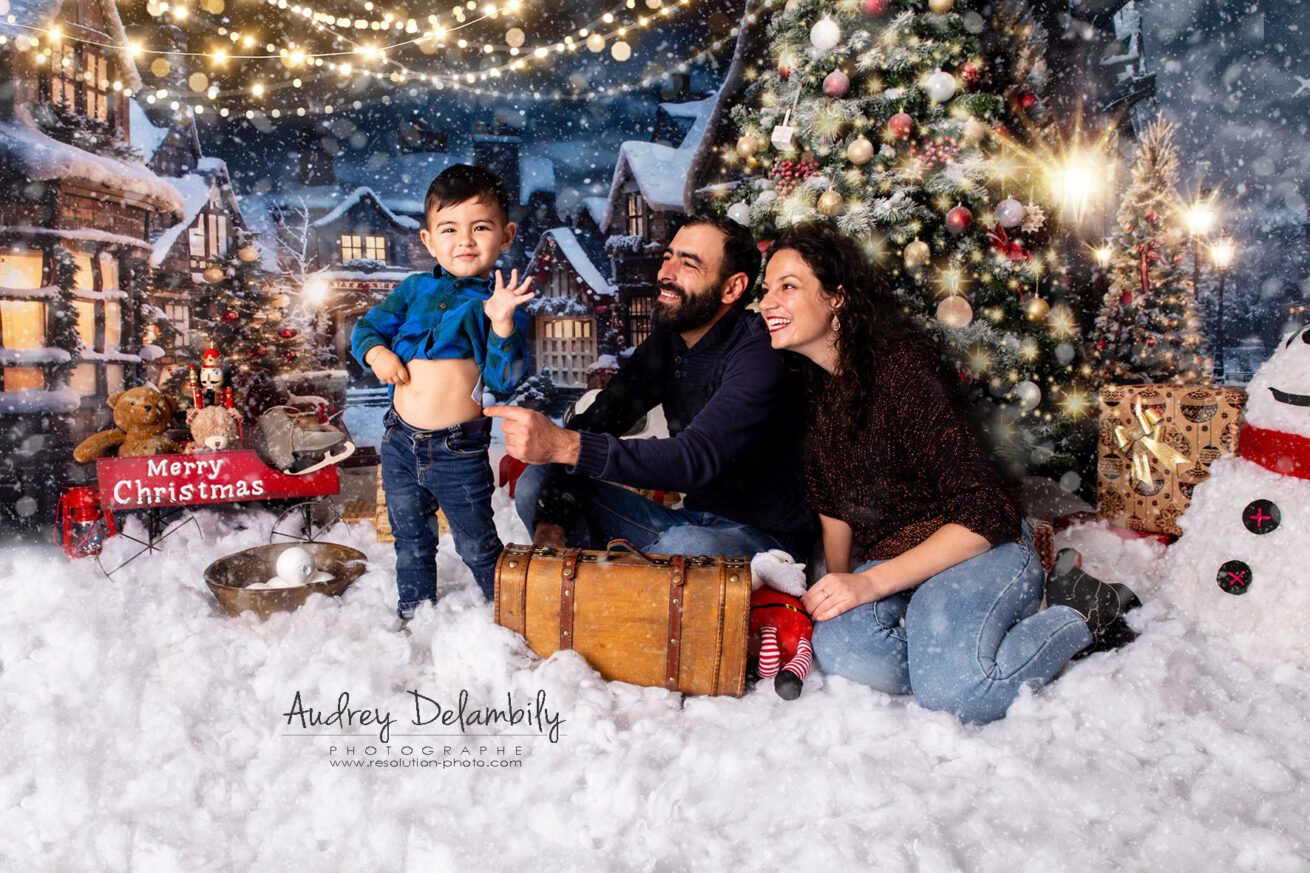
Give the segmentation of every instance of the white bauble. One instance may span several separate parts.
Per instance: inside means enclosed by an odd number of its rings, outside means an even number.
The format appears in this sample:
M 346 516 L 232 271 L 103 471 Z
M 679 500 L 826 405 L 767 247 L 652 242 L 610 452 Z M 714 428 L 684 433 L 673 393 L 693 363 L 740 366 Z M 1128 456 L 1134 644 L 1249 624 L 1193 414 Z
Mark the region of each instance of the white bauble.
M 995 213 L 997 221 L 1002 227 L 1011 228 L 1018 226 L 1023 221 L 1026 211 L 1022 203 L 1012 197 L 1008 197 L 996 206 Z
M 1038 385 L 1030 380 L 1023 380 L 1014 386 L 1014 392 L 1020 401 L 1024 411 L 1031 411 L 1037 407 L 1041 400 L 1042 394 Z
M 739 224 L 744 226 L 749 224 L 750 216 L 749 206 L 744 202 L 740 201 L 731 205 L 727 211 L 727 217 Z
M 925 91 L 934 102 L 945 102 L 953 97 L 957 89 L 956 79 L 950 74 L 944 71 L 938 70 L 930 76 L 925 84 Z
M 813 47 L 817 52 L 827 52 L 832 50 L 839 42 L 841 38 L 841 29 L 834 20 L 825 17 L 814 24 L 810 32 L 810 40 Z
M 1068 343 L 1060 343 L 1054 350 L 1054 354 L 1058 363 L 1063 366 L 1067 366 L 1074 360 L 1076 353 L 1075 347 Z

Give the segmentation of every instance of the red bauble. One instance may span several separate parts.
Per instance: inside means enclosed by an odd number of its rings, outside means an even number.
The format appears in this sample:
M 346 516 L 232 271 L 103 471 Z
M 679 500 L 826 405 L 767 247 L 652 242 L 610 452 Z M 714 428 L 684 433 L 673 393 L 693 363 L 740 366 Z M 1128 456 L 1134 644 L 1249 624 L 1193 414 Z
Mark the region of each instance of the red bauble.
M 252 358 L 261 358 L 267 353 L 267 349 L 258 343 L 250 348 L 249 355 Z
M 297 330 L 293 328 L 288 327 L 280 330 L 279 332 L 279 336 L 284 339 L 291 339 L 297 336 Z
M 1152 209 L 1148 209 L 1144 214 L 1145 219 L 1149 222 L 1155 222 L 1157 219 L 1157 213 Z
M 1024 110 L 1032 109 L 1036 102 L 1036 97 L 1031 91 L 1025 91 L 1020 94 L 1019 103 L 1020 107 Z
M 839 99 L 845 96 L 849 90 L 851 82 L 849 76 L 840 70 L 834 70 L 825 77 L 822 86 L 824 93 L 831 98 Z
M 781 65 L 778 68 L 779 77 L 784 81 L 788 81 L 792 70 L 789 66 Z
M 908 114 L 904 112 L 898 112 L 889 119 L 888 128 L 893 137 L 897 139 L 904 139 L 910 136 L 913 132 L 915 128 L 915 123 L 913 118 Z
M 233 323 L 239 320 L 240 316 L 235 310 L 226 310 L 222 316 L 222 320 L 227 323 Z
M 284 359 L 290 362 L 295 360 L 297 356 L 295 352 L 288 351 L 283 354 Z
M 972 85 L 977 83 L 981 74 L 978 65 L 973 62 L 966 62 L 961 69 L 961 78 L 968 84 Z
M 866 16 L 873 17 L 879 17 L 886 13 L 889 5 L 888 0 L 864 0 L 861 4 L 861 10 Z
M 946 213 L 945 222 L 947 230 L 954 236 L 959 236 L 971 227 L 973 219 L 971 211 L 962 205 L 958 205 Z

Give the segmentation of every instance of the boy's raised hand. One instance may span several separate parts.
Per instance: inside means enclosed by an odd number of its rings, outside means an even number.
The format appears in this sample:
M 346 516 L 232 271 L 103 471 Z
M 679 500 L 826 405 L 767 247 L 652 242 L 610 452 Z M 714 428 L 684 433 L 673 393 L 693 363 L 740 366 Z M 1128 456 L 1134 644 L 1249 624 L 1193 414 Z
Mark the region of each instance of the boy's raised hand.
M 503 338 L 513 333 L 513 314 L 516 307 L 525 303 L 534 298 L 536 293 L 528 290 L 532 281 L 531 277 L 526 278 L 522 283 L 518 283 L 518 275 L 516 269 L 511 272 L 509 283 L 505 284 L 502 273 L 496 270 L 494 289 L 491 297 L 484 302 L 484 311 L 491 322 L 494 331 Z

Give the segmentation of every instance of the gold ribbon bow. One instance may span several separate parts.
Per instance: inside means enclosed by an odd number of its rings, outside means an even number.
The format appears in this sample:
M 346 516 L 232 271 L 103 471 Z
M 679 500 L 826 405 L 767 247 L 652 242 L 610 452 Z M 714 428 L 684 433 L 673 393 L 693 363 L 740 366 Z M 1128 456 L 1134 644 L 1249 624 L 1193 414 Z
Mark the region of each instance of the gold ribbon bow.
M 1123 426 L 1114 427 L 1114 437 L 1120 451 L 1131 456 L 1131 473 L 1133 480 L 1145 484 L 1151 483 L 1150 464 L 1150 455 L 1155 455 L 1169 470 L 1180 464 L 1190 463 L 1190 458 L 1163 442 L 1164 423 L 1162 415 L 1151 409 L 1144 409 L 1140 396 L 1134 400 L 1133 413 L 1141 430 Z

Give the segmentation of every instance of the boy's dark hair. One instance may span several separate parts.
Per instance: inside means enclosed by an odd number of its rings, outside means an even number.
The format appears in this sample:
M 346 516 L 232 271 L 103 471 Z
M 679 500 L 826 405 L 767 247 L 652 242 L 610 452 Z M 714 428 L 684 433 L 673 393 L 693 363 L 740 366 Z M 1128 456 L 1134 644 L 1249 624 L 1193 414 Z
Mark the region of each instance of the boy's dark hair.
M 747 292 L 754 286 L 761 264 L 761 254 L 751 233 L 748 228 L 724 216 L 711 213 L 696 213 L 689 217 L 682 227 L 691 227 L 699 225 L 712 226 L 725 234 L 723 262 L 719 278 L 720 284 L 736 273 L 744 273 L 748 279 Z
M 484 168 L 470 165 L 456 164 L 445 169 L 432 182 L 425 197 L 424 210 L 425 224 L 435 210 L 450 207 L 471 199 L 495 204 L 500 210 L 504 221 L 509 222 L 509 198 L 506 185 L 499 176 Z

